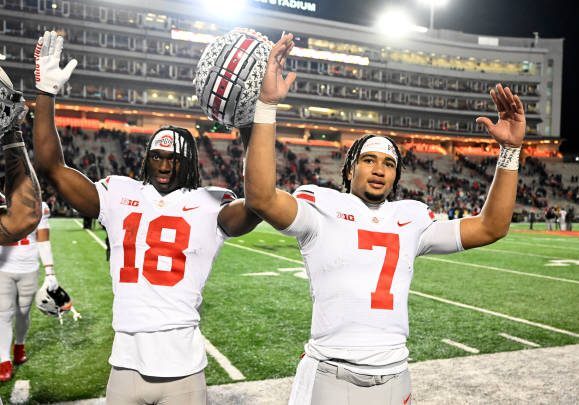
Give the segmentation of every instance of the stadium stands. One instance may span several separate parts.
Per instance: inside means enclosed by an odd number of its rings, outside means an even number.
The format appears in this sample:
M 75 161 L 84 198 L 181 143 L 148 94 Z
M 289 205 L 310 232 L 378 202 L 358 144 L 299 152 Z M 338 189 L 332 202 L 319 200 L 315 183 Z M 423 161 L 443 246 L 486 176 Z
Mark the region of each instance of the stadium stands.
M 402 144 L 404 171 L 396 199 L 412 198 L 425 202 L 437 213 L 457 217 L 477 214 L 483 206 L 496 162 L 494 157 L 456 155 L 452 156 L 435 153 L 422 153 L 419 144 Z M 134 177 L 138 176 L 148 136 L 132 134 L 116 130 L 102 129 L 92 132 L 70 127 L 60 128 L 66 162 L 94 180 L 113 174 L 119 174 Z M 579 212 L 579 180 L 575 164 L 562 162 L 558 159 L 526 157 L 522 165 L 517 196 L 516 220 L 525 220 L 532 209 L 536 214 L 537 220 L 541 220 L 549 207 Z M 316 184 L 341 189 L 341 169 L 346 148 L 337 142 L 304 141 L 300 139 L 282 138 L 276 142 L 278 169 L 278 186 L 292 193 L 300 184 Z M 240 139 L 231 134 L 218 134 L 208 132 L 198 138 L 199 160 L 204 184 L 230 188 L 239 196 L 243 196 L 242 169 L 243 148 Z M 70 216 L 74 214 L 65 202 L 55 194 L 51 187 L 42 181 L 46 199 L 50 204 L 55 215 Z M 31 135 L 31 125 L 27 123 L 24 127 L 25 138 L 30 145 Z

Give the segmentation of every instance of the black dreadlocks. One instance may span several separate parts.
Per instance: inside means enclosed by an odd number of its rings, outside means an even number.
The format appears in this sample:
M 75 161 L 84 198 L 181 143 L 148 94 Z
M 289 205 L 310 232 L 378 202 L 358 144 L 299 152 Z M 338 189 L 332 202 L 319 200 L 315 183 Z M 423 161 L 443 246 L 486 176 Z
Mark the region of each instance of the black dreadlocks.
M 352 145 L 348 151 L 342 168 L 342 174 L 343 186 L 346 192 L 349 193 L 351 189 L 351 181 L 347 178 L 354 165 L 358 159 L 362 148 L 366 141 L 379 135 L 370 134 L 356 140 Z M 389 195 L 390 196 L 394 197 L 396 193 L 399 180 L 401 175 L 402 165 L 402 159 L 400 151 L 396 143 L 390 138 L 385 136 L 385 138 L 392 142 L 397 158 L 396 174 L 392 189 Z
M 145 184 L 150 182 L 147 164 L 152 142 L 158 132 L 165 130 L 169 130 L 181 136 L 184 142 L 180 142 L 180 150 L 177 152 L 177 141 L 173 142 L 174 153 L 173 158 L 173 170 L 175 170 L 177 161 L 179 161 L 179 171 L 177 174 L 177 184 L 182 188 L 191 189 L 195 189 L 201 186 L 201 180 L 198 161 L 198 152 L 195 139 L 189 130 L 180 127 L 168 126 L 163 126 L 156 131 L 150 138 L 147 144 L 145 157 L 142 163 L 139 178 Z M 178 137 L 174 136 L 175 140 Z

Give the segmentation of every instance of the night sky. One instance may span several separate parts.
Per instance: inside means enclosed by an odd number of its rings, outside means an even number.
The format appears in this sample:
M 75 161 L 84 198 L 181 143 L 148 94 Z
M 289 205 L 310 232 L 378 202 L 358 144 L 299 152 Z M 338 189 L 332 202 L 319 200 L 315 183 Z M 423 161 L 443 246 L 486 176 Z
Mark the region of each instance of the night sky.
M 579 2 L 575 0 L 564 1 L 528 0 L 448 0 L 448 4 L 435 12 L 435 28 L 449 29 L 480 35 L 512 36 L 533 38 L 532 31 L 538 31 L 540 36 L 546 38 L 564 38 L 563 83 L 563 96 L 561 137 L 566 140 L 561 149 L 565 151 L 573 150 L 579 152 L 579 127 L 577 94 L 579 87 Z M 318 10 L 317 17 L 364 25 L 372 25 L 378 13 L 390 4 L 404 7 L 418 25 L 429 26 L 429 9 L 415 0 L 317 0 Z

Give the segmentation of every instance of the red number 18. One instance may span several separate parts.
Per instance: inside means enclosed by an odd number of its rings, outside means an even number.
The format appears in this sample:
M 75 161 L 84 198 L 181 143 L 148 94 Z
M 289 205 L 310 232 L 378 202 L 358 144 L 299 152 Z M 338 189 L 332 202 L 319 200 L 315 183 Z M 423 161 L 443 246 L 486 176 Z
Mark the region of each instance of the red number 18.
M 147 231 L 146 242 L 149 247 L 145 252 L 143 266 L 143 275 L 151 284 L 163 286 L 173 286 L 184 278 L 186 255 L 182 252 L 188 247 L 190 232 L 190 226 L 182 217 L 160 216 L 150 222 Z M 138 231 L 140 224 L 142 213 L 130 213 L 123 222 L 123 228 L 126 234 L 123 241 L 124 255 L 124 265 L 120 270 L 120 283 L 137 283 L 139 275 L 139 269 L 135 267 L 135 245 Z M 159 256 L 171 257 L 172 262 L 170 271 L 158 270 Z M 161 241 L 162 229 L 171 229 L 175 231 L 175 242 Z

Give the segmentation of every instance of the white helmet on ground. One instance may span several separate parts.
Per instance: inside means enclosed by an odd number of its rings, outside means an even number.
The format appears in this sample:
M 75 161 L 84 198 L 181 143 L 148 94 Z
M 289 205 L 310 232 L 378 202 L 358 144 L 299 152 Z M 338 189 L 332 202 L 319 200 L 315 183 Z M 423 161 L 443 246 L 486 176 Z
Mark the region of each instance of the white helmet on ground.
M 58 317 L 61 324 L 62 324 L 62 314 L 71 311 L 73 315 L 74 320 L 78 320 L 82 316 L 73 308 L 72 301 L 69 295 L 60 285 L 56 290 L 52 291 L 48 289 L 48 284 L 46 278 L 43 284 L 36 293 L 35 302 L 38 309 L 45 314 L 51 316 Z
M 206 47 L 198 63 L 196 77 L 194 81 L 195 89 L 199 104 L 204 113 L 214 120 L 227 126 L 240 127 L 250 125 L 253 121 L 256 103 L 260 93 L 262 81 L 266 70 L 268 57 L 273 45 L 266 37 L 252 30 L 237 28 L 218 38 Z

